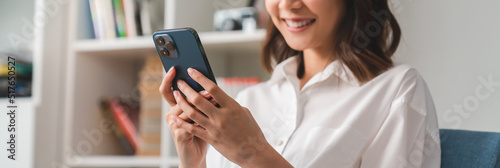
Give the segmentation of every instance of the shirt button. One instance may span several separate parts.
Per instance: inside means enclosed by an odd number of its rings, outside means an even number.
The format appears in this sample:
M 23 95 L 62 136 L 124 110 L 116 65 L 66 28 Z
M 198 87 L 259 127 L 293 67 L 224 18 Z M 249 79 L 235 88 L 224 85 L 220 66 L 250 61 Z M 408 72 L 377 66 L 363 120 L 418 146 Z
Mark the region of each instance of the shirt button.
M 279 146 L 283 145 L 284 141 L 282 140 L 278 140 L 276 144 L 278 146 Z

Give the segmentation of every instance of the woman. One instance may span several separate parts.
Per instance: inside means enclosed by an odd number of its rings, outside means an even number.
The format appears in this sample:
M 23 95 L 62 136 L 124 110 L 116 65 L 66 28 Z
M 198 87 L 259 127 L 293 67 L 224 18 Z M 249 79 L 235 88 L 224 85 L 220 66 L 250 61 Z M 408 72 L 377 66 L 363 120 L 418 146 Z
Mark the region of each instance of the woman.
M 440 167 L 440 144 L 436 115 L 432 99 L 424 81 L 415 70 L 405 65 L 394 66 L 391 57 L 397 48 L 401 37 L 399 25 L 389 10 L 387 0 L 266 0 L 266 7 L 272 19 L 263 51 L 263 62 L 266 68 L 273 72 L 270 80 L 247 89 L 239 94 L 237 101 L 233 100 L 212 82 L 194 69 L 188 69 L 190 76 L 207 90 L 199 93 L 195 92 L 182 81 L 177 82 L 181 92 L 185 94 L 185 98 L 177 91 L 172 91 L 171 84 L 176 69 L 170 68 L 159 90 L 172 107 L 166 118 L 174 138 L 180 161 L 180 167 L 363 167 Z M 189 124 L 191 119 L 197 124 Z

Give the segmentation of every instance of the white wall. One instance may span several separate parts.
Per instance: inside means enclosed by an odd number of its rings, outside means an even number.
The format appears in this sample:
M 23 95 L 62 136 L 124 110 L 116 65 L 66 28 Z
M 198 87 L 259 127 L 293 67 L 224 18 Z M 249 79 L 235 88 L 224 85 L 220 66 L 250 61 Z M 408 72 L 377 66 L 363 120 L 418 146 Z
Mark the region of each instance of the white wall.
M 33 22 L 34 8 L 34 0 L 2 0 L 0 3 L 0 47 L 0 51 L 5 51 L 14 52 L 18 49 L 14 47 L 7 36 L 10 33 L 19 34 L 17 35 L 23 36 L 23 26 L 26 25 L 26 21 L 30 21 Z M 20 46 L 20 49 L 27 49 L 26 46 Z M 28 38 L 27 41 L 32 43 L 32 39 Z M 30 31 L 25 31 L 28 33 L 33 33 Z
M 425 79 L 432 93 L 438 114 L 440 128 L 453 128 L 500 132 L 500 18 L 500 1 L 492 0 L 392 0 L 395 13 L 403 31 L 403 38 L 402 45 L 398 51 L 396 57 L 397 62 L 409 64 L 416 68 Z M 481 79 L 488 81 L 490 77 L 496 85 L 487 87 Z

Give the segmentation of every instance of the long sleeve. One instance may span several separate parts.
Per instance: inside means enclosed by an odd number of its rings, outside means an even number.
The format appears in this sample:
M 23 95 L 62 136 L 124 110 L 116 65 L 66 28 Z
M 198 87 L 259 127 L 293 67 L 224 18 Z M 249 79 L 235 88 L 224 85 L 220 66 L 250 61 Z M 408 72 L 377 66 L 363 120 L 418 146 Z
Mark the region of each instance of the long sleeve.
M 390 112 L 376 136 L 366 150 L 361 159 L 361 167 L 392 167 L 396 168 L 403 167 L 423 167 L 427 168 L 440 167 L 440 159 L 441 155 L 439 135 L 435 110 L 430 94 L 426 85 L 422 78 L 414 71 L 410 71 L 402 82 L 401 87 L 391 105 Z

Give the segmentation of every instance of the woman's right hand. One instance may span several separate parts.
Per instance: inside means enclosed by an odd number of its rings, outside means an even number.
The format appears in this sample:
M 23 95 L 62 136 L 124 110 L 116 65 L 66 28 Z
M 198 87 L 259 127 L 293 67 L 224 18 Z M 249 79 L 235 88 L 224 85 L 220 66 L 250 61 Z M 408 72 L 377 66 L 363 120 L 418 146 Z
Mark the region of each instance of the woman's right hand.
M 172 82 L 175 76 L 175 68 L 171 67 L 167 73 L 160 86 L 160 92 L 164 98 L 170 105 L 170 110 L 165 117 L 166 121 L 169 125 L 170 130 L 174 140 L 177 151 L 180 161 L 179 167 L 185 167 L 189 168 L 193 167 L 206 167 L 206 160 L 205 160 L 208 144 L 208 143 L 203 140 L 184 130 L 178 127 L 175 121 L 176 119 L 180 119 L 189 120 L 189 119 L 183 112 L 177 103 L 173 95 Z M 205 98 L 210 99 L 211 97 L 206 91 L 201 93 Z

